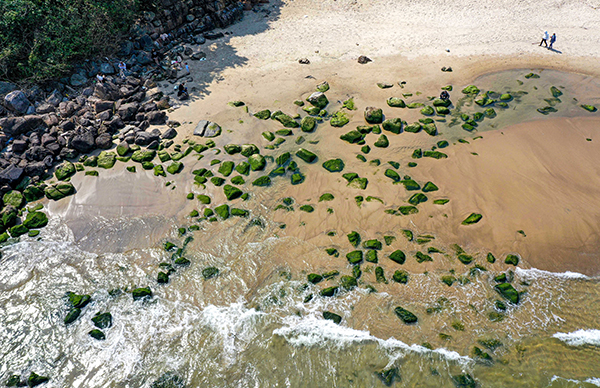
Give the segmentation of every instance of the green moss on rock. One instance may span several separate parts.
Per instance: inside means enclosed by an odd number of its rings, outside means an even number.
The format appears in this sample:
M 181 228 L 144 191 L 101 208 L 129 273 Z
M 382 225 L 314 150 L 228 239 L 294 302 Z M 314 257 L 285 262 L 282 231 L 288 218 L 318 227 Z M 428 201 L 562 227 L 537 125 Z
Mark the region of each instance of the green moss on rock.
M 379 124 L 383 122 L 383 113 L 382 109 L 374 107 L 368 107 L 365 109 L 364 116 L 365 120 L 370 124 Z
M 403 121 L 399 118 L 395 118 L 393 119 L 387 119 L 382 123 L 382 127 L 383 129 L 396 134 L 400 134 L 402 130 Z
M 509 254 L 505 259 L 505 263 L 510 265 L 517 266 L 519 262 L 519 258 L 518 256 L 513 254 Z
M 359 250 L 349 252 L 346 256 L 346 257 L 349 263 L 353 265 L 358 264 L 363 261 L 363 252 Z
M 337 324 L 340 324 L 342 319 L 343 318 L 339 315 L 328 311 L 324 311 L 323 314 L 323 318 L 327 320 L 330 320 Z
M 398 270 L 394 272 L 393 276 L 393 280 L 398 283 L 405 284 L 407 284 L 409 277 L 409 273 L 403 270 Z
M 254 114 L 254 118 L 255 117 L 262 120 L 266 120 L 270 118 L 271 116 L 271 111 L 267 109 L 263 110 L 262 110 Z
M 133 153 L 131 159 L 132 160 L 139 163 L 152 161 L 155 157 L 156 155 L 156 151 L 154 150 L 138 150 L 134 152 Z
M 233 200 L 239 198 L 243 193 L 239 188 L 227 184 L 223 186 L 223 190 L 227 200 Z
M 477 213 L 471 213 L 462 223 L 462 225 L 469 225 L 477 223 L 482 219 L 482 215 Z
M 415 193 L 415 194 L 411 196 L 408 200 L 409 203 L 415 206 L 428 200 L 427 196 L 422 193 Z
M 330 125 L 333 127 L 342 127 L 347 124 L 348 124 L 350 120 L 346 112 L 340 110 L 340 111 L 337 112 L 333 114 L 330 120 Z
M 256 186 L 261 187 L 269 186 L 271 184 L 271 180 L 269 176 L 263 176 L 258 178 L 252 182 L 252 185 Z
M 389 258 L 393 261 L 401 265 L 405 263 L 406 257 L 403 251 L 399 250 L 396 250 L 389 255 Z
M 248 159 L 248 162 L 252 171 L 259 171 L 263 170 L 266 165 L 266 161 L 264 157 L 262 155 L 258 154 L 253 154 L 255 155 L 251 155 Z
M 405 108 L 406 106 L 405 102 L 400 98 L 398 97 L 391 97 L 386 100 L 388 106 L 393 107 L 401 108 Z
M 344 168 L 344 162 L 340 159 L 331 159 L 329 160 L 328 160 L 322 164 L 323 168 L 330 172 L 341 172 Z
M 518 304 L 519 302 L 519 294 L 510 283 L 500 283 L 502 284 L 497 284 L 494 288 L 499 294 L 509 301 L 514 304 Z
M 316 284 L 322 281 L 323 279 L 323 277 L 321 275 L 313 273 L 309 274 L 307 276 L 308 283 L 309 282 L 313 284 Z
M 322 290 L 321 289 L 320 295 L 324 297 L 332 297 L 337 293 L 338 289 L 338 287 L 336 286 L 331 286 L 333 287 L 328 287 Z
M 205 281 L 206 280 L 216 277 L 219 273 L 219 269 L 215 267 L 207 267 L 202 270 L 202 274 Z
M 389 145 L 389 141 L 386 135 L 384 134 L 382 134 L 374 144 L 375 147 L 382 148 L 387 148 Z
M 419 263 L 422 263 L 428 261 L 433 261 L 433 258 L 430 256 L 423 253 L 419 251 L 418 250 L 415 254 L 416 261 Z
M 394 310 L 395 314 L 406 324 L 410 324 L 418 322 L 418 318 L 411 312 L 401 307 L 396 307 Z
M 138 300 L 152 297 L 153 293 L 149 287 L 145 287 L 141 288 L 137 288 L 133 290 L 132 291 L 132 296 L 134 300 Z

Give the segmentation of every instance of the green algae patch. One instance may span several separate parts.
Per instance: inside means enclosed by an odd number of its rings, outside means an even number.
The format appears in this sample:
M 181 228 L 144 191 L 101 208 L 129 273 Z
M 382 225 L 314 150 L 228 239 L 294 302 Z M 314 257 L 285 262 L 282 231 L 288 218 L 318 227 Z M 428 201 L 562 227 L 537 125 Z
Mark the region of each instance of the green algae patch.
M 440 280 L 448 286 L 450 287 L 458 280 L 453 276 L 451 275 L 441 276 Z
M 458 260 L 462 263 L 466 265 L 470 264 L 474 259 L 473 257 L 464 253 L 457 255 Z
M 500 295 L 509 301 L 514 304 L 518 304 L 519 302 L 519 294 L 510 283 L 500 283 L 502 284 L 497 284 L 494 288 Z
M 272 132 L 268 131 L 264 131 L 266 132 L 262 132 L 262 136 L 268 141 L 270 142 L 274 140 L 275 139 L 275 135 Z
M 248 162 L 252 171 L 259 171 L 263 170 L 266 165 L 266 162 L 265 157 L 259 154 L 253 154 L 255 155 L 252 155 L 248 158 Z
M 224 176 L 226 177 L 230 176 L 234 168 L 234 162 L 230 161 L 224 161 L 219 167 L 218 172 Z
M 406 256 L 404 252 L 400 250 L 396 250 L 389 255 L 390 260 L 391 260 L 401 265 L 405 263 L 406 259 Z
M 374 107 L 366 107 L 364 113 L 364 117 L 366 122 L 370 124 L 379 124 L 383 122 L 383 113 L 382 109 Z
M 245 184 L 245 180 L 240 176 L 236 176 L 231 179 L 231 183 L 237 185 L 241 185 Z
M 510 265 L 517 266 L 519 262 L 519 258 L 518 256 L 513 254 L 509 254 L 505 259 L 505 263 Z
M 261 187 L 269 186 L 271 184 L 271 180 L 269 176 L 263 176 L 258 178 L 252 182 L 252 185 L 256 186 Z
M 421 114 L 425 115 L 426 116 L 430 116 L 434 114 L 435 114 L 434 108 L 433 108 L 430 106 L 426 106 L 421 109 Z
M 433 203 L 437 205 L 444 205 L 446 204 L 451 200 L 447 199 L 436 199 L 438 200 L 434 200 Z
M 409 273 L 403 270 L 398 270 L 394 272 L 392 279 L 396 282 L 402 284 L 407 284 L 407 283 L 409 279 Z
M 326 311 L 324 311 L 323 314 L 323 318 L 326 320 L 330 320 L 334 322 L 336 324 L 340 324 L 342 319 L 343 318 L 339 315 L 332 312 Z
M 413 241 L 414 236 L 412 231 L 405 229 L 406 230 L 402 230 L 402 233 L 406 238 L 409 242 Z
M 333 297 L 337 292 L 338 291 L 338 287 L 337 286 L 333 286 L 331 287 L 326 288 L 322 290 L 321 289 L 320 295 L 324 297 Z
M 415 181 L 411 179 L 405 179 L 399 182 L 402 183 L 407 191 L 413 191 L 421 189 L 421 186 Z
M 384 173 L 385 176 L 391 179 L 395 182 L 397 182 L 401 181 L 401 178 L 399 174 L 395 171 L 391 169 L 386 169 L 386 170 Z
M 303 148 L 301 148 L 296 152 L 296 156 L 298 157 L 307 163 L 311 163 L 315 161 L 317 159 L 317 155 L 312 152 L 307 150 Z
M 398 212 L 399 212 L 403 215 L 409 215 L 418 213 L 418 209 L 414 206 L 401 206 L 398 208 Z
M 340 139 L 352 144 L 358 143 L 364 139 L 364 134 L 363 134 L 358 131 L 354 130 L 340 136 Z
M 322 281 L 323 279 L 323 277 L 321 275 L 313 273 L 309 274 L 307 276 L 308 283 L 309 282 L 313 284 L 316 284 Z
M 415 122 L 413 123 L 405 126 L 404 129 L 405 132 L 416 133 L 420 132 L 422 128 L 422 127 L 421 123 L 417 122 Z
M 353 98 L 349 98 L 349 99 L 344 101 L 343 103 L 343 107 L 349 110 L 356 110 L 355 104 Z
M 250 212 L 248 210 L 236 208 L 231 208 L 231 215 L 234 216 L 241 217 L 245 218 L 249 216 Z
M 235 171 L 243 175 L 248 175 L 251 167 L 249 163 L 247 162 L 242 162 L 235 167 Z M 258 165 L 260 163 L 257 163 L 257 167 Z
M 367 240 L 363 242 L 363 248 L 368 249 L 381 250 L 382 248 L 382 244 L 379 240 L 375 239 L 370 239 L 372 240 Z
M 386 278 L 385 277 L 384 271 L 382 267 L 376 267 L 375 269 L 376 281 L 379 283 L 383 283 L 387 284 L 388 282 Z
M 293 118 L 286 114 L 279 111 L 272 114 L 271 119 L 273 119 L 281 123 L 284 127 L 289 128 L 296 128 L 300 127 L 300 124 L 293 119 Z
M 254 114 L 254 118 L 255 117 L 262 120 L 266 120 L 270 118 L 271 116 L 271 111 L 267 109 L 263 110 L 262 110 Z
M 134 300 L 138 300 L 152 297 L 153 293 L 149 287 L 145 287 L 141 288 L 137 288 L 133 290 L 132 291 L 132 296 Z
M 214 210 L 215 213 L 220 216 L 221 219 L 225 220 L 229 218 L 230 212 L 229 206 L 226 204 L 222 204 L 224 205 L 217 206 Z
M 403 121 L 399 118 L 395 118 L 393 119 L 386 119 L 382 124 L 382 128 L 387 131 L 391 132 L 395 134 L 400 134 L 402 130 Z
M 313 132 L 316 126 L 316 119 L 312 117 L 308 116 L 306 116 L 301 120 L 300 127 L 303 132 Z
M 415 194 L 411 196 L 408 200 L 408 202 L 412 205 L 416 206 L 421 203 L 426 202 L 428 199 L 428 197 L 422 193 L 415 193 Z
M 309 213 L 312 213 L 314 211 L 314 207 L 310 205 L 303 205 L 298 208 L 302 211 Z
M 374 263 L 378 263 L 378 259 L 377 252 L 376 250 L 368 250 L 365 255 L 365 260 L 368 262 Z
M 172 162 L 167 168 L 167 172 L 171 174 L 177 174 L 182 171 L 184 167 L 183 163 L 179 162 Z M 221 167 L 226 164 L 229 162 L 227 162 L 225 162 Z M 232 162 L 230 162 L 230 163 L 234 163 Z
M 464 94 L 471 95 L 475 95 L 479 94 L 480 90 L 479 88 L 474 85 L 470 85 L 466 87 L 462 90 L 463 95 Z
M 462 223 L 462 225 L 471 225 L 477 223 L 482 219 L 482 215 L 477 213 L 471 213 Z
M 205 204 L 210 204 L 211 202 L 211 198 L 208 196 L 203 194 L 199 194 L 197 197 L 200 203 Z
M 207 267 L 202 270 L 202 275 L 204 279 L 204 280 L 208 280 L 217 276 L 218 276 L 219 272 L 219 269 L 215 267 Z
M 406 106 L 405 101 L 398 97 L 391 97 L 386 100 L 388 106 L 392 107 L 401 108 L 405 108 Z
M 323 168 L 330 172 L 341 172 L 344 168 L 344 162 L 340 159 L 330 159 L 322 164 Z
M 423 157 L 428 157 L 436 159 L 444 159 L 448 157 L 446 154 L 438 151 L 434 151 L 426 150 L 428 151 L 423 151 Z
M 228 200 L 233 200 L 239 198 L 243 193 L 239 188 L 227 184 L 223 186 L 223 190 L 225 195 Z
M 339 111 L 335 113 L 331 117 L 330 121 L 330 125 L 333 127 L 342 127 L 347 124 L 348 124 L 350 120 L 348 117 L 347 113 L 343 111 Z
M 489 252 L 486 257 L 487 262 L 491 263 L 495 263 L 496 259 L 494 255 L 490 252 Z
M 528 73 L 528 74 L 524 76 L 527 79 L 538 79 L 541 77 L 538 74 L 534 73 Z
M 17 209 L 21 208 L 25 203 L 25 199 L 22 193 L 18 191 L 14 190 L 12 190 L 8 192 L 2 197 L 2 200 L 4 204 L 4 206 L 11 206 Z
M 154 150 L 139 150 L 132 153 L 131 160 L 132 160 L 139 163 L 152 161 L 155 157 L 156 155 L 156 151 Z
M 345 275 L 340 278 L 340 286 L 344 289 L 348 291 L 352 290 L 357 287 L 358 284 L 356 278 L 352 276 Z
M 305 178 L 305 176 L 298 172 L 291 175 L 291 184 L 294 185 L 300 184 L 304 182 Z
M 348 240 L 353 247 L 357 247 L 360 243 L 361 241 L 361 237 L 359 233 L 355 231 L 353 231 L 347 235 Z
M 581 107 L 582 108 L 587 111 L 592 113 L 597 111 L 597 108 L 595 106 L 587 104 L 582 104 Z
M 433 258 L 430 256 L 419 251 L 418 250 L 415 254 L 416 261 L 419 263 L 422 263 L 428 261 L 433 261 Z
M 431 182 L 427 182 L 423 187 L 422 191 L 425 192 L 431 192 L 436 191 L 439 189 L 435 184 Z
M 401 307 L 396 307 L 394 310 L 395 314 L 406 324 L 412 324 L 417 322 L 418 318 L 411 312 Z
M 375 147 L 382 148 L 387 148 L 389 145 L 389 141 L 386 135 L 384 134 L 382 134 L 374 144 Z
M 321 195 L 319 199 L 319 202 L 327 201 L 331 201 L 335 198 L 332 194 L 328 193 L 325 193 Z

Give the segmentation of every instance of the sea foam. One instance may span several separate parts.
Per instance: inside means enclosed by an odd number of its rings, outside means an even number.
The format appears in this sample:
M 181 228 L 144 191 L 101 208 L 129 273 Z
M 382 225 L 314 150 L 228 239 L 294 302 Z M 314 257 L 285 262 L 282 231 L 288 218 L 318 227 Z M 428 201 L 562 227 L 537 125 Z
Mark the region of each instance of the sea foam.
M 526 278 L 551 277 L 557 277 L 567 279 L 590 279 L 590 277 L 580 273 L 568 271 L 560 273 L 547 271 L 534 268 L 529 269 L 525 269 L 517 267 L 515 270 L 515 273 L 520 276 Z
M 569 333 L 557 333 L 552 336 L 572 346 L 578 346 L 587 345 L 600 346 L 600 330 L 589 329 L 583 330 L 584 329 Z

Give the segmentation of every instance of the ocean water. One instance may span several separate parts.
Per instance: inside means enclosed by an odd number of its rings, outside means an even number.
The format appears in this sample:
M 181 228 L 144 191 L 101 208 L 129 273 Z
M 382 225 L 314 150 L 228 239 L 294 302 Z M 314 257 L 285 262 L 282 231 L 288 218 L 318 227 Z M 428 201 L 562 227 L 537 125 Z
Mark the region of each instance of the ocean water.
M 96 220 L 103 227 L 89 232 L 88 238 L 75 235 L 66 221 L 55 215 L 37 239 L 25 237 L 2 246 L 0 262 L 0 383 L 14 374 L 26 377 L 32 372 L 51 378 L 43 387 L 101 387 L 130 388 L 149 387 L 162 376 L 178 376 L 177 383 L 158 387 L 385 387 L 381 372 L 393 370 L 396 376 L 388 383 L 398 387 L 442 387 L 465 386 L 457 376 L 469 375 L 479 387 L 600 387 L 600 278 L 572 272 L 555 273 L 528 267 L 525 259 L 512 271 L 477 260 L 489 270 L 460 273 L 470 280 L 459 286 L 447 287 L 434 272 L 410 270 L 410 282 L 405 286 L 376 284 L 373 265 L 365 265 L 357 288 L 331 298 L 319 296 L 322 285 L 307 284 L 306 276 L 312 266 L 332 262 L 316 239 L 282 233 L 280 221 L 274 221 L 272 206 L 286 194 L 287 185 L 279 182 L 267 191 L 254 191 L 251 218 L 234 218 L 218 223 L 200 223 L 200 230 L 177 236 L 178 221 L 158 215 Z M 480 126 L 482 132 L 533 119 L 543 97 L 536 95 L 531 84 L 518 84 L 527 71 L 518 70 L 483 76 L 475 83 L 500 92 L 530 88 L 521 94 L 521 109 Z M 170 241 L 181 247 L 187 236 L 194 236 L 184 252 L 192 266 L 177 269 L 168 285 L 157 285 L 158 263 L 169 261 L 172 253 L 163 250 L 163 241 Z M 543 91 L 560 82 L 584 96 L 600 90 L 597 80 L 585 76 L 546 71 L 536 87 Z M 493 277 L 501 272 L 509 273 L 522 301 L 502 312 L 492 307 L 499 298 Z M 72 325 L 62 322 L 68 311 L 65 295 L 68 291 L 91 295 L 92 300 Z M 91 319 L 97 312 L 111 312 L 114 326 L 104 330 L 107 339 L 99 342 L 87 335 L 94 327 Z M 158 239 L 149 239 L 142 225 L 152 217 L 152 223 L 170 224 L 172 232 Z M 394 315 L 395 306 L 402 306 L 419 316 L 417 325 L 405 325 Z M 564 98 L 556 115 L 571 117 L 580 114 L 577 100 Z M 130 290 L 148 285 L 154 293 L 150 299 L 134 301 Z M 466 135 L 459 125 L 446 127 L 445 136 L 451 141 Z M 219 268 L 219 276 L 205 280 L 202 270 L 212 266 Z M 340 325 L 322 317 L 325 310 L 341 315 Z M 323 225 L 307 223 L 306 237 Z M 124 242 L 138 239 L 136 246 L 123 249 Z M 342 275 L 351 273 L 351 267 L 343 263 Z M 465 108 L 473 102 L 464 100 Z

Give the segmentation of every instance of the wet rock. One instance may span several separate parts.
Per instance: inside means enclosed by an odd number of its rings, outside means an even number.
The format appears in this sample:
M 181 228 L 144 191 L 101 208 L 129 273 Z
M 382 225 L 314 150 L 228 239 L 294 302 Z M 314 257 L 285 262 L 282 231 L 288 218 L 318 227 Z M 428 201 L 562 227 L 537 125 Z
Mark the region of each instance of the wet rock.
M 34 212 L 29 212 L 26 218 L 23 222 L 23 225 L 29 229 L 36 229 L 44 227 L 48 224 L 48 219 L 45 213 L 36 211 Z
M 402 120 L 399 118 L 395 118 L 393 119 L 387 119 L 382 123 L 382 127 L 385 131 L 386 130 L 395 134 L 397 134 L 401 133 L 402 129 Z
M 21 224 L 20 225 L 16 225 L 12 227 L 9 228 L 10 235 L 13 237 L 18 237 L 25 234 L 29 232 L 28 228 Z
M 81 309 L 79 308 L 73 308 L 73 309 L 69 311 L 69 312 L 64 319 L 65 326 L 66 325 L 67 325 L 74 322 L 78 318 L 81 313 Z
M 109 133 L 101 133 L 95 140 L 95 144 L 97 148 L 106 150 L 112 148 L 113 144 L 112 137 Z
M 323 168 L 330 172 L 341 172 L 344 168 L 344 162 L 340 159 L 332 159 L 323 163 Z
M 108 312 L 104 313 L 100 313 L 98 312 L 92 319 L 92 321 L 97 328 L 102 329 L 110 328 L 112 325 L 112 315 Z
M 96 329 L 94 329 L 89 332 L 88 331 L 88 335 L 97 340 L 105 340 L 106 338 L 105 334 L 100 330 Z
M 166 120 L 166 116 L 165 112 L 159 111 L 155 111 L 153 112 L 149 112 L 146 117 L 150 125 L 161 125 L 165 124 Z
M 383 122 L 383 113 L 382 109 L 374 107 L 367 107 L 366 109 L 365 107 L 364 117 L 367 122 L 371 124 L 379 124 Z
M 302 58 L 297 61 L 301 64 L 306 64 L 306 65 L 310 64 L 310 60 L 307 58 Z
M 395 314 L 406 324 L 410 324 L 418 322 L 418 318 L 411 312 L 401 307 L 396 307 L 394 310 Z
M 64 180 L 74 175 L 76 171 L 75 167 L 72 162 L 66 161 L 64 163 L 56 168 L 55 175 L 58 180 Z
M 148 286 L 143 288 L 137 288 L 132 291 L 132 296 L 134 300 L 138 300 L 146 298 L 150 298 L 153 295 L 151 290 Z
M 219 273 L 219 269 L 215 267 L 207 267 L 202 270 L 202 274 L 205 280 L 207 280 L 216 277 Z
M 308 102 L 314 106 L 320 109 L 321 109 L 325 108 L 328 104 L 328 100 L 326 96 L 323 92 L 313 92 L 307 99 Z
M 185 381 L 181 378 L 172 372 L 168 372 L 164 374 L 158 379 L 151 384 L 150 388 L 185 388 Z
M 95 148 L 95 139 L 93 134 L 91 130 L 80 129 L 72 138 L 70 142 L 70 147 L 78 151 L 83 153 L 87 153 L 91 151 Z
M 172 139 L 176 137 L 177 135 L 177 131 L 173 128 L 169 127 L 161 136 L 162 139 Z
M 34 130 L 41 126 L 44 122 L 41 116 L 35 115 L 28 115 L 21 117 L 9 117 L 0 119 L 0 126 L 5 134 L 9 136 L 17 136 L 25 133 L 29 131 Z
M 48 199 L 59 200 L 63 198 L 71 195 L 75 193 L 75 187 L 70 183 L 61 182 L 51 186 L 48 186 L 45 190 L 45 194 Z
M 298 157 L 307 163 L 311 163 L 315 161 L 317 159 L 317 155 L 303 148 L 301 148 L 296 152 L 296 156 Z
M 25 114 L 31 104 L 27 98 L 26 94 L 20 90 L 16 90 L 9 93 L 4 97 L 4 101 L 6 105 L 12 110 L 16 112 L 21 114 Z
M 389 257 L 391 260 L 401 265 L 405 263 L 406 257 L 406 256 L 403 251 L 399 250 L 395 250 L 397 251 L 392 252 Z
M 359 244 L 361 240 L 361 237 L 359 233 L 355 231 L 354 231 L 347 235 L 347 237 L 350 243 L 353 247 L 357 247 Z
M 105 169 L 109 169 L 113 167 L 116 161 L 116 156 L 113 152 L 109 152 L 103 151 L 98 155 L 97 162 L 97 166 Z
M 337 292 L 338 291 L 338 287 L 337 286 L 333 286 L 331 287 L 326 288 L 322 290 L 321 289 L 320 295 L 324 297 L 333 297 Z
M 70 77 L 70 81 L 71 86 L 78 87 L 85 85 L 87 82 L 87 78 L 81 74 L 77 73 L 75 73 Z
M 29 387 L 34 387 L 46 382 L 47 382 L 51 379 L 47 378 L 49 377 L 37 375 L 35 372 L 31 372 L 30 376 L 28 378 L 27 383 Z
M 342 319 L 343 318 L 339 315 L 328 311 L 324 311 L 326 312 L 323 312 L 323 318 L 327 320 L 330 320 L 337 324 L 340 324 Z
M 316 121 L 313 117 L 307 116 L 301 120 L 300 126 L 302 131 L 305 132 L 311 132 L 315 129 L 316 125 Z
M 218 136 L 221 134 L 221 128 L 218 124 L 211 122 L 210 121 L 207 125 L 205 130 L 203 136 L 206 137 L 210 138 Z
M 362 55 L 360 57 L 359 55 L 358 62 L 360 64 L 366 64 L 372 61 L 371 59 L 366 56 Z

